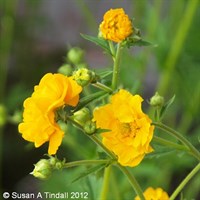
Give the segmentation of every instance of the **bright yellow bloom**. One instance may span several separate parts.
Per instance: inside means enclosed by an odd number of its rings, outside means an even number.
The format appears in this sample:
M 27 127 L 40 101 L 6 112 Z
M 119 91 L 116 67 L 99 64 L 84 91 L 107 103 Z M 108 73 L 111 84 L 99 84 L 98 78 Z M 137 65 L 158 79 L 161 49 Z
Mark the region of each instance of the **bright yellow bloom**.
M 94 121 L 96 121 L 97 128 L 107 129 L 111 130 L 102 134 L 103 140 L 103 144 L 110 150 L 114 152 L 118 157 L 118 161 L 121 165 L 126 166 L 132 167 L 138 165 L 142 160 L 145 155 L 153 150 L 149 144 L 153 136 L 153 132 L 154 128 L 151 124 L 151 121 L 147 115 L 142 112 L 141 107 L 141 103 L 143 99 L 138 95 L 131 95 L 128 91 L 121 89 L 119 92 L 112 96 L 111 103 L 96 109 L 94 112 Z
M 103 20 L 101 24 L 100 25 L 100 31 L 103 37 L 104 38 L 118 43 L 119 42 L 123 41 L 125 39 L 133 33 L 133 29 L 131 20 L 129 19 L 128 14 L 127 16 L 122 8 L 118 8 L 120 9 L 111 9 L 104 14 Z
M 157 188 L 155 189 L 151 187 L 150 187 L 146 189 L 144 193 L 145 200 L 169 200 L 169 198 L 168 194 L 164 191 L 163 192 L 162 188 Z M 135 200 L 139 200 L 141 199 L 137 196 L 136 198 L 135 196 Z
M 54 74 L 48 73 L 40 81 L 39 85 L 35 86 L 32 96 L 28 98 L 24 101 L 24 105 L 23 122 L 19 124 L 18 129 L 24 139 L 33 143 L 34 141 L 35 147 L 39 147 L 46 142 L 49 141 L 49 147 L 48 152 L 50 155 L 55 154 L 62 141 L 63 135 L 64 137 L 64 132 L 60 128 L 56 122 L 55 119 L 56 110 L 65 105 L 76 106 L 79 100 L 79 94 L 83 89 L 70 77 L 65 76 L 61 74 Z

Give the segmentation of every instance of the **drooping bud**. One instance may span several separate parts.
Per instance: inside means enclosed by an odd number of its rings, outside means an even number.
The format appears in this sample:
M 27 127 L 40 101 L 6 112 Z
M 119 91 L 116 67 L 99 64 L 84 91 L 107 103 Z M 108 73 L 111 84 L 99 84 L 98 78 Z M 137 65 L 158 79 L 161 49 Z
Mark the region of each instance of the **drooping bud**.
M 48 179 L 52 173 L 53 168 L 52 167 L 52 166 L 49 161 L 50 160 L 42 159 L 39 161 L 34 165 L 35 167 L 33 171 L 34 172 L 29 173 L 31 174 L 35 177 L 43 180 Z
M 69 61 L 70 62 L 76 65 L 80 63 L 82 63 L 84 55 L 84 52 L 81 48 L 77 47 L 72 47 L 74 48 L 70 49 L 67 55 L 67 57 Z
M 84 126 L 85 123 L 89 120 L 90 120 L 91 117 L 90 112 L 88 108 L 83 108 L 78 111 L 74 113 L 72 117 L 74 121 L 78 123 L 82 126 Z
M 29 173 L 31 174 L 35 177 L 40 179 L 43 180 L 48 179 L 51 175 L 53 170 L 59 170 L 63 168 L 65 164 L 65 159 L 62 161 L 57 158 L 58 157 L 49 156 L 49 159 L 42 159 L 39 161 L 34 165 L 35 167 L 33 171 L 33 172 Z
M 94 82 L 96 76 L 94 72 L 91 71 L 86 68 L 82 68 L 80 69 L 79 69 L 73 73 L 73 77 L 76 82 L 80 85 L 84 87 L 85 86 L 89 84 L 90 82 Z
M 91 122 L 90 120 L 86 122 L 84 126 L 84 130 L 87 134 L 91 135 L 91 134 L 95 133 L 96 129 L 96 123 L 92 121 Z
M 164 98 L 158 94 L 158 93 L 157 91 L 153 97 L 151 97 L 150 101 L 150 105 L 156 107 L 162 107 L 164 103 Z

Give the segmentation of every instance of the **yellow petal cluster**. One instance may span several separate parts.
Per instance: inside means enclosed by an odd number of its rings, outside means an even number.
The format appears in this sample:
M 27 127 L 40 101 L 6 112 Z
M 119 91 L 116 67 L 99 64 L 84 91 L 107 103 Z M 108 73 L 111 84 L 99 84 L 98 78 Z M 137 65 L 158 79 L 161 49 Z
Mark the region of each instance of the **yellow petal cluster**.
M 111 97 L 111 101 L 110 103 L 98 108 L 94 112 L 94 121 L 96 121 L 97 128 L 105 129 L 109 129 L 110 131 L 102 133 L 103 140 L 103 144 L 110 150 L 115 153 L 118 157 L 118 161 L 121 165 L 130 167 L 137 166 L 141 162 L 145 155 L 153 150 L 149 143 L 152 139 L 153 135 L 154 126 L 151 125 L 151 121 L 149 117 L 145 114 L 143 112 L 141 108 L 141 102 L 144 100 L 138 95 L 131 95 L 128 91 L 121 89 L 120 91 Z
M 163 190 L 162 188 L 157 188 L 155 189 L 151 187 L 150 187 L 146 189 L 143 195 L 144 195 L 145 199 L 146 200 L 169 200 L 169 198 L 168 194 L 164 191 Z M 136 200 L 140 200 L 140 199 L 138 196 L 134 199 Z
M 125 39 L 133 33 L 133 29 L 131 21 L 122 8 L 117 8 L 119 9 L 111 9 L 104 14 L 103 20 L 101 24 L 100 25 L 100 31 L 104 39 L 110 40 L 118 43 L 119 42 L 123 41 Z
M 24 102 L 23 122 L 19 124 L 18 129 L 24 139 L 33 143 L 34 141 L 35 147 L 39 147 L 46 142 L 49 141 L 49 145 L 48 152 L 50 155 L 55 154 L 62 141 L 63 135 L 64 137 L 64 133 L 59 127 L 55 120 L 56 110 L 61 107 L 65 105 L 76 106 L 79 100 L 79 94 L 83 89 L 70 77 L 65 76 L 61 74 L 53 74 L 49 73 L 45 75 L 40 81 L 39 85 L 34 87 L 34 91 L 31 97 L 27 98 Z

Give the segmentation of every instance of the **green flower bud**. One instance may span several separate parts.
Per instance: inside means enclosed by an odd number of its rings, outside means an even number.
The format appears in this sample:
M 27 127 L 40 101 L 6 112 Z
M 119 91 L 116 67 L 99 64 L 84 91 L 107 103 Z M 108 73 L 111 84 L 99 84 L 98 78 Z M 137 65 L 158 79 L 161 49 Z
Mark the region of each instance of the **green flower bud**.
M 34 177 L 44 180 L 48 178 L 49 178 L 52 173 L 53 168 L 52 167 L 52 166 L 49 161 L 50 160 L 42 159 L 34 165 L 35 167 L 33 171 L 34 172 L 29 173 L 32 174 Z
M 150 105 L 153 106 L 158 107 L 162 107 L 164 103 L 164 98 L 158 94 L 158 93 L 157 91 L 153 97 L 151 97 L 150 101 Z
M 95 122 L 89 120 L 89 121 L 86 122 L 84 126 L 84 130 L 87 134 L 91 135 L 92 134 L 96 131 L 96 126 Z
M 61 161 L 58 160 L 56 163 L 55 168 L 56 169 L 58 170 L 62 169 L 65 163 Z
M 79 85 L 84 86 L 88 85 L 91 82 L 93 82 L 95 75 L 95 73 L 85 68 L 80 68 L 82 69 L 79 69 L 73 73 L 73 77 L 74 79 Z
M 61 161 L 56 157 L 50 156 L 49 162 L 53 169 L 57 169 L 58 170 L 62 169 L 65 163 L 65 160 Z
M 59 66 L 58 72 L 64 75 L 68 76 L 72 75 L 73 68 L 72 67 L 70 64 L 66 64 L 62 65 L 60 68 Z
M 9 121 L 13 123 L 13 124 L 17 124 L 21 122 L 22 120 L 22 111 L 16 110 L 13 115 L 9 118 Z
M 3 127 L 5 124 L 7 120 L 7 114 L 6 107 L 4 105 L 0 104 L 0 127 Z
M 89 120 L 90 120 L 91 116 L 90 117 L 90 112 L 88 108 L 82 108 L 82 109 L 74 113 L 73 117 L 72 115 L 73 120 L 83 126 L 84 126 L 85 123 Z
M 67 55 L 68 60 L 72 63 L 76 65 L 82 62 L 83 60 L 84 55 L 84 51 L 80 48 L 79 47 L 75 47 L 71 49 L 70 49 Z

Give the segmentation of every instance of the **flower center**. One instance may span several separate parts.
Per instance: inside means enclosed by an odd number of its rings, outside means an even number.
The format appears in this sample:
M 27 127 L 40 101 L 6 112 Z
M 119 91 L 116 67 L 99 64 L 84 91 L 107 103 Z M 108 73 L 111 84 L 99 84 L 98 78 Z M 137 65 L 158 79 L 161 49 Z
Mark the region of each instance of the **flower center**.
M 135 120 L 133 122 L 129 123 L 121 123 L 120 126 L 120 133 L 124 136 L 122 137 L 126 137 L 135 138 L 135 137 L 137 133 L 140 129 L 140 128 L 137 124 Z

